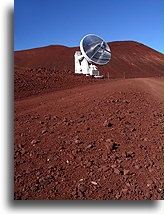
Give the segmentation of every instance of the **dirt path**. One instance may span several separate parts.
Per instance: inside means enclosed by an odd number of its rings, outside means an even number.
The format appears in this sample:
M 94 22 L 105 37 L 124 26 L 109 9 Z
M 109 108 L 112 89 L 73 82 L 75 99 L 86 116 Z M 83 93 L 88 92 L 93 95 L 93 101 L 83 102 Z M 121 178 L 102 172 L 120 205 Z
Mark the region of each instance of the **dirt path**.
M 140 87 L 143 88 L 144 88 L 144 90 L 148 92 L 154 97 L 156 97 L 156 99 L 158 99 L 162 101 L 163 99 L 163 78 L 139 78 L 138 80 L 140 83 Z
M 150 78 L 146 79 L 137 79 L 105 81 L 101 84 L 94 85 L 75 88 L 42 95 L 29 98 L 15 102 L 15 199 L 63 199 L 82 200 L 105 199 L 124 200 L 128 199 L 147 200 L 162 199 L 163 180 L 162 127 L 162 93 L 163 87 L 161 79 Z

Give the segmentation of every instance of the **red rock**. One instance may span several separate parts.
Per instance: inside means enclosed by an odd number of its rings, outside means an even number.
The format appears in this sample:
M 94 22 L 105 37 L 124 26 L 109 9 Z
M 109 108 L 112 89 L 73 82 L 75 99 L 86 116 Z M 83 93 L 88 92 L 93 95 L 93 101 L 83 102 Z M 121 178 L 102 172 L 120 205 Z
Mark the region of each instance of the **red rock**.
M 128 170 L 124 169 L 123 172 L 124 175 L 127 175 L 128 174 L 130 170 Z
M 117 192 L 115 196 L 117 200 L 121 197 L 121 193 L 119 192 L 118 193 Z
M 109 142 L 105 142 L 104 144 L 107 150 L 107 151 L 111 151 L 113 147 L 113 143 Z
M 36 171 L 36 176 L 39 176 L 40 174 L 39 170 L 37 173 Z
M 87 189 L 88 188 L 84 185 L 83 184 L 79 184 L 78 188 L 81 192 L 85 192 Z
M 39 140 L 32 140 L 31 143 L 32 145 L 36 144 L 40 142 Z
M 89 144 L 86 148 L 86 149 L 90 149 L 94 147 L 92 144 Z
M 130 183 L 126 183 L 126 186 L 130 187 L 131 186 Z
M 109 170 L 109 167 L 107 166 L 103 166 L 99 168 L 101 169 L 99 170 L 103 170 L 101 171 L 105 172 Z
M 136 169 L 140 169 L 140 165 L 136 165 L 134 166 Z
M 51 115 L 46 115 L 45 118 L 46 120 L 50 120 L 51 119 Z
M 63 122 L 68 122 L 68 119 L 64 117 Z
M 115 173 L 119 175 L 120 174 L 120 170 L 119 170 L 116 168 L 114 168 L 114 173 Z
M 47 132 L 47 130 L 42 130 L 42 134 L 48 133 Z
M 123 161 L 118 159 L 117 162 L 117 163 L 121 163 Z
M 112 123 L 107 120 L 105 120 L 105 122 L 103 124 L 104 127 L 112 127 L 114 125 Z
M 112 193 L 113 191 L 113 189 L 109 188 L 108 189 L 108 193 Z
M 125 195 L 128 191 L 128 189 L 127 188 L 121 190 Z
M 110 166 L 112 167 L 111 168 L 115 169 L 114 168 L 118 166 L 114 164 Z
M 108 155 L 104 153 L 102 156 L 102 158 L 105 162 L 108 158 Z

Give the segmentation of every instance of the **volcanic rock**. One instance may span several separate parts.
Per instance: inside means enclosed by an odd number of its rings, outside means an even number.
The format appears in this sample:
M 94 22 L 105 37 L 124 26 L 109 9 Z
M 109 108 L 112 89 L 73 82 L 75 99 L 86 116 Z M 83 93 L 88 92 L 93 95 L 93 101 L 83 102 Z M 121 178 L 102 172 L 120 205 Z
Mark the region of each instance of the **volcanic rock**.
M 120 174 L 120 170 L 119 170 L 116 168 L 114 168 L 114 173 L 119 175 Z
M 110 128 L 114 125 L 112 123 L 107 120 L 105 120 L 103 124 L 104 127 L 110 127 Z
M 124 169 L 123 172 L 124 175 L 127 175 L 128 174 L 130 170 L 128 170 Z
M 81 184 L 78 186 L 78 188 L 82 193 L 86 191 L 87 189 L 87 187 L 85 185 Z

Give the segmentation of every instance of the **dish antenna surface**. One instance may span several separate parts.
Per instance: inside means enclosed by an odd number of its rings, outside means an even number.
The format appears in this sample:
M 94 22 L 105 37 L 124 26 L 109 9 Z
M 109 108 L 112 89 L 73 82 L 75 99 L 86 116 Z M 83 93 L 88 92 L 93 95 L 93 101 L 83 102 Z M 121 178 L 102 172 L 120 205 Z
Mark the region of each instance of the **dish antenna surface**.
M 99 76 L 99 72 L 96 66 L 91 63 L 94 63 L 99 65 L 103 65 L 108 63 L 111 58 L 111 52 L 109 47 L 107 43 L 101 38 L 95 35 L 91 34 L 87 35 L 80 41 L 80 51 L 76 51 L 75 54 L 75 73 L 80 73 L 88 75 L 91 75 L 97 78 L 101 78 L 104 76 Z

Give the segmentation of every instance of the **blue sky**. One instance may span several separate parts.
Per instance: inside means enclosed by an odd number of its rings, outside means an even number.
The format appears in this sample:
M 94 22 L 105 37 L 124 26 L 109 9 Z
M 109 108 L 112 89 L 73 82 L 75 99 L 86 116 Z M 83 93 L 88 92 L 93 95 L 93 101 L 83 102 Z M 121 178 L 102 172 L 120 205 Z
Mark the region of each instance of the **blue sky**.
M 55 45 L 55 44 L 68 46 L 70 47 L 79 46 L 79 43 L 83 36 L 92 33 L 101 36 L 106 42 L 133 40 L 144 44 L 158 51 L 163 52 L 163 0 L 80 0 L 15 0 L 14 19 L 14 50 L 21 50 L 50 45 Z

